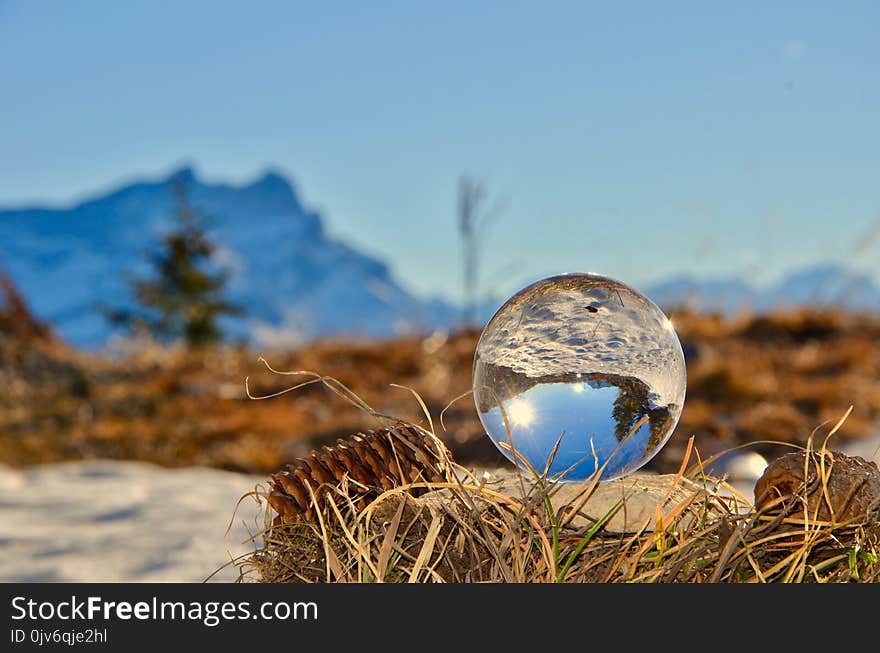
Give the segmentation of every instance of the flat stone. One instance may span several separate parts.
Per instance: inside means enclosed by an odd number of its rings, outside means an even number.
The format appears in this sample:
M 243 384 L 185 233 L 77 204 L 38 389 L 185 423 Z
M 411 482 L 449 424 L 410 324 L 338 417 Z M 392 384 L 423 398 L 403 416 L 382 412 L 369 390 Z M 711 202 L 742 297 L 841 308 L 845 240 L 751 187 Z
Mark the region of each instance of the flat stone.
M 649 532 L 655 530 L 658 504 L 665 519 L 682 504 L 690 503 L 671 519 L 673 529 L 684 528 L 697 519 L 730 513 L 729 499 L 715 493 L 699 484 L 672 474 L 663 475 L 644 472 L 636 472 L 624 477 L 599 483 L 584 502 L 584 497 L 591 484 L 580 482 L 555 483 L 551 491 L 551 503 L 556 514 L 566 515 L 583 503 L 577 513 L 568 523 L 575 528 L 588 527 L 600 520 L 611 511 L 615 511 L 604 527 L 607 532 L 622 533 L 634 532 L 644 528 Z M 512 469 L 476 469 L 473 475 L 488 488 L 520 501 L 528 495 L 533 483 L 532 479 Z

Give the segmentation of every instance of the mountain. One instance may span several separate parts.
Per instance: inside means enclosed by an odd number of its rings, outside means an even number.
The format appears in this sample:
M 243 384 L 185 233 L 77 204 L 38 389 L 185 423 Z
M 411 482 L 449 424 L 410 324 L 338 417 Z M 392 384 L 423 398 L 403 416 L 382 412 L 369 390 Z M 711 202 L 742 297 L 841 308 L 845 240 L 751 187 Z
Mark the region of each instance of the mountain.
M 138 181 L 67 208 L 32 208 L 0 210 L 0 270 L 8 270 L 38 317 L 50 323 L 65 339 L 78 346 L 101 347 L 115 332 L 96 307 L 132 308 L 127 279 L 149 273 L 145 255 L 173 224 L 175 204 L 173 188 L 176 182 L 186 183 L 191 204 L 207 216 L 209 232 L 220 246 L 216 259 L 232 272 L 228 298 L 248 309 L 245 317 L 225 319 L 223 327 L 236 339 L 246 339 L 257 346 L 290 346 L 320 336 L 355 336 L 386 337 L 459 325 L 461 310 L 441 298 L 419 299 L 396 280 L 386 264 L 327 234 L 322 217 L 302 204 L 292 184 L 281 174 L 270 171 L 243 186 L 206 182 L 187 166 L 161 179 Z M 880 310 L 880 289 L 869 276 L 827 263 L 794 272 L 769 288 L 756 288 L 738 279 L 673 278 L 647 288 L 646 294 L 664 309 L 685 305 L 700 311 L 733 312 L 810 304 L 836 305 L 853 310 Z M 488 321 L 497 305 L 481 306 L 480 320 Z
M 209 233 L 220 246 L 216 259 L 231 271 L 229 298 L 247 308 L 247 316 L 226 319 L 224 325 L 234 338 L 246 338 L 260 345 L 293 344 L 318 336 L 359 335 L 381 337 L 428 330 L 455 323 L 461 311 L 441 299 L 423 300 L 412 295 L 395 280 L 384 262 L 366 255 L 327 234 L 321 216 L 303 206 L 291 184 L 282 175 L 269 171 L 248 185 L 206 184 L 187 166 L 160 180 L 131 183 L 107 194 L 61 209 L 32 208 L 0 211 L 0 266 L 10 273 L 38 316 L 52 324 L 73 345 L 99 347 L 115 332 L 95 307 L 102 305 L 124 308 L 133 306 L 127 281 L 131 274 L 148 274 L 145 254 L 172 225 L 175 203 L 172 188 L 175 180 L 185 182 L 191 204 L 206 216 Z
M 756 288 L 739 279 L 698 279 L 688 276 L 681 276 L 661 282 L 648 288 L 646 293 L 655 303 L 664 308 L 684 306 L 697 311 L 730 314 L 742 311 L 763 312 L 774 309 L 808 306 L 837 307 L 853 311 L 880 312 L 880 288 L 869 275 L 832 263 L 824 263 L 789 273 L 777 283 L 764 288 Z
M 708 312 L 733 313 L 751 308 L 755 300 L 755 291 L 746 283 L 737 279 L 700 280 L 689 276 L 682 276 L 666 280 L 648 288 L 645 293 L 652 301 L 662 308 L 686 307 L 698 311 Z

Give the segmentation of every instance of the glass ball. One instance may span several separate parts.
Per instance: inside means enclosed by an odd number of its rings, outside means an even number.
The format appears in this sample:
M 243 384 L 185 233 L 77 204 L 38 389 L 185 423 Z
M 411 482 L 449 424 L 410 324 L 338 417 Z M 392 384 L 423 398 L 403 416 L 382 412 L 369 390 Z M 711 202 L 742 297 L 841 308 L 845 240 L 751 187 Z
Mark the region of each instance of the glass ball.
M 686 380 L 685 360 L 680 343 L 671 321 L 653 302 L 623 282 L 595 274 L 575 273 L 544 278 L 517 292 L 495 313 L 481 334 L 476 350 L 473 371 L 473 396 L 484 430 L 503 454 L 522 468 L 556 480 L 579 481 L 598 473 L 602 482 L 628 474 L 645 465 L 669 439 L 679 419 L 685 398 Z

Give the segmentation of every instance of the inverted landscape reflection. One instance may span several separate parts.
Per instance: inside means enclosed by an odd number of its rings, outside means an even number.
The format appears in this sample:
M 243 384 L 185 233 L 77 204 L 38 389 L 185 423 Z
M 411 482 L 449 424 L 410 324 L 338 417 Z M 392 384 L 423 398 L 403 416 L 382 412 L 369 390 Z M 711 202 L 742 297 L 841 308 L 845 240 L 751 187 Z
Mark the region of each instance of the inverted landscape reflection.
M 569 480 L 584 480 L 605 466 L 600 478 L 607 480 L 617 477 L 647 461 L 663 443 L 669 421 L 677 418 L 677 408 L 673 403 L 666 407 L 651 407 L 647 386 L 636 378 L 595 378 L 601 375 L 576 375 L 572 382 L 538 383 L 482 413 L 483 423 L 491 433 L 509 433 L 508 441 L 500 440 L 498 444 L 504 454 L 512 460 L 521 455 L 538 474 L 543 473 L 549 460 L 548 477 Z
M 670 437 L 682 411 L 687 384 L 683 350 L 670 320 L 650 300 L 622 282 L 592 273 L 572 273 L 542 279 L 516 293 L 496 312 L 483 331 L 475 353 L 473 373 L 474 404 L 488 436 L 508 459 L 523 468 L 561 480 L 579 481 L 601 471 L 600 480 L 609 480 L 636 471 L 651 459 Z

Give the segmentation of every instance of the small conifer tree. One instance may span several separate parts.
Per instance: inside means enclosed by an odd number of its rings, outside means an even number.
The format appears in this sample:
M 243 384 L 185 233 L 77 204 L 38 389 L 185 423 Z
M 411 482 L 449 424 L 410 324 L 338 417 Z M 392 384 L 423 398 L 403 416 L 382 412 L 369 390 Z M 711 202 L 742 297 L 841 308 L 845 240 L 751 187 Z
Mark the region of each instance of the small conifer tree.
M 133 295 L 141 310 L 135 311 L 113 311 L 108 314 L 112 322 L 126 326 L 133 332 L 146 332 L 163 343 L 180 338 L 190 347 L 197 348 L 217 343 L 224 337 L 217 322 L 222 315 L 240 315 L 243 309 L 224 300 L 224 289 L 228 280 L 228 272 L 215 266 L 210 259 L 217 248 L 205 232 L 202 214 L 190 204 L 186 183 L 176 179 L 172 184 L 177 222 L 176 228 L 163 237 L 161 245 L 148 255 L 154 274 L 147 278 L 136 278 L 131 281 Z

